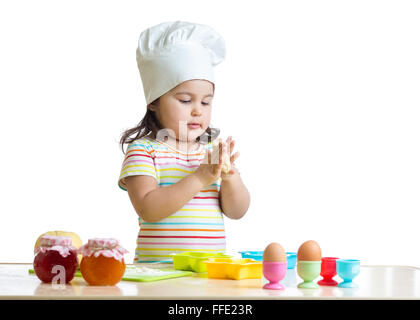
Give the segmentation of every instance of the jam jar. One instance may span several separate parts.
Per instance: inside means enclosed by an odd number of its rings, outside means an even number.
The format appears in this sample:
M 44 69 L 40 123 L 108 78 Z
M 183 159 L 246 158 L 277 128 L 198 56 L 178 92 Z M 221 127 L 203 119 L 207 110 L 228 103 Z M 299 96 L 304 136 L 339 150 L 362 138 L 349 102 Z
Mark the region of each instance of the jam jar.
M 68 237 L 48 235 L 43 235 L 40 240 L 40 246 L 35 249 L 35 255 L 33 265 L 35 274 L 42 282 L 49 283 L 53 282 L 61 284 L 68 283 L 73 279 L 78 267 L 77 248 L 72 245 L 72 239 Z
M 113 238 L 94 238 L 88 240 L 88 243 L 79 248 L 78 252 L 82 254 L 82 260 L 80 264 L 80 270 L 84 279 L 89 285 L 104 286 L 111 286 L 117 284 L 121 279 L 124 274 L 126 266 L 124 260 L 123 255 L 129 252 L 121 246 L 120 247 L 119 241 Z

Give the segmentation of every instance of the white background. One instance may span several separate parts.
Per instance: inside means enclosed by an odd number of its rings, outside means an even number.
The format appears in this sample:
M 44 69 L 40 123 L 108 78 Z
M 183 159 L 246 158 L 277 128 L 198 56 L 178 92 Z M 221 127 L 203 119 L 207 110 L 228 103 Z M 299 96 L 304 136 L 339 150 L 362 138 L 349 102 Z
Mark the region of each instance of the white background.
M 138 229 L 137 216 L 126 193 L 116 186 L 124 156 L 118 144 L 122 132 L 136 125 L 144 115 L 146 107 L 135 55 L 138 37 L 144 29 L 165 21 L 182 20 L 210 25 L 226 39 L 227 59 L 216 67 L 216 92 L 212 124 L 222 129 L 222 137 L 233 135 L 241 154 L 237 164 L 251 193 L 251 206 L 245 217 L 236 221 L 226 219 L 228 252 L 234 254 L 240 250 L 263 250 L 271 241 L 278 241 L 288 251 L 296 251 L 301 243 L 309 239 L 317 240 L 325 256 L 360 259 L 363 264 L 420 265 L 419 234 L 420 195 L 420 43 L 420 2 L 414 1 L 101 1 L 11 1 L 0 3 L 0 128 L 1 146 L 0 169 L 1 185 L 0 262 L 32 262 L 35 239 L 47 230 L 63 230 L 77 232 L 85 242 L 92 237 L 116 237 L 130 251 L 125 261 L 132 262 Z

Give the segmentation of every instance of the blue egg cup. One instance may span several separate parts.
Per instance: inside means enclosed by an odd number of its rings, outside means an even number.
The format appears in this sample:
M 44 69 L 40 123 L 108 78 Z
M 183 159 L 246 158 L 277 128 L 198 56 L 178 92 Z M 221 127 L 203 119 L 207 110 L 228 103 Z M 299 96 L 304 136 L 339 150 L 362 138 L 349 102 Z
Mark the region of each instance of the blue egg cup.
M 297 253 L 291 252 L 286 252 L 287 257 L 287 261 L 288 265 L 287 267 L 288 269 L 292 269 L 296 266 L 297 260 Z
M 360 272 L 360 260 L 354 259 L 338 259 L 336 262 L 337 273 L 343 280 L 344 281 L 340 283 L 339 282 L 338 287 L 343 288 L 356 288 L 359 286 L 353 282 L 353 280 Z

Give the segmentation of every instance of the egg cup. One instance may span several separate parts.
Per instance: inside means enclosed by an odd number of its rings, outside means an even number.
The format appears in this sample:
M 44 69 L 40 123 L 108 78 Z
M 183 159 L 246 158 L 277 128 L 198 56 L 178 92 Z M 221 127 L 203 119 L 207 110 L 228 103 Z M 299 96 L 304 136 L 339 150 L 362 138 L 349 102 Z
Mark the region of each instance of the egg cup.
M 294 269 L 296 265 L 297 259 L 297 253 L 295 252 L 286 252 L 287 258 L 287 268 L 290 269 Z
M 353 282 L 353 280 L 360 272 L 360 260 L 354 259 L 339 259 L 336 261 L 337 267 L 337 272 L 338 274 L 344 281 L 338 284 L 338 287 L 343 288 L 356 288 L 359 286 Z
M 323 257 L 321 261 L 321 271 L 320 275 L 324 278 L 319 281 L 318 282 L 319 285 L 328 286 L 337 286 L 338 282 L 332 279 L 337 273 L 336 268 L 336 260 L 339 258 L 333 257 Z
M 279 281 L 283 280 L 286 274 L 287 270 L 287 262 L 263 262 L 263 271 L 264 277 L 270 282 L 263 286 L 263 289 L 278 290 L 283 290 L 285 289 L 284 285 L 279 282 Z
M 315 289 L 319 288 L 319 285 L 312 280 L 314 280 L 320 275 L 321 269 L 321 261 L 308 261 L 298 260 L 297 265 L 297 271 L 298 275 L 305 281 L 298 285 L 298 288 L 311 289 Z

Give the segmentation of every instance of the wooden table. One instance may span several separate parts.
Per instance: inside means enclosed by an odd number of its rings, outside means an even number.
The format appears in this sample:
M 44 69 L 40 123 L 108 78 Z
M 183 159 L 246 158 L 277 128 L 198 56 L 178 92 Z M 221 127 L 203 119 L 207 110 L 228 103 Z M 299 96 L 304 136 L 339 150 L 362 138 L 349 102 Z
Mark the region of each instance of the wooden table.
M 33 299 L 37 300 L 54 299 L 79 299 L 180 299 L 184 300 L 209 299 L 235 299 L 337 299 L 420 299 L 420 268 L 405 266 L 361 266 L 361 271 L 354 282 L 360 286 L 356 289 L 349 289 L 322 286 L 318 289 L 298 289 L 297 285 L 301 280 L 296 273 L 296 269 L 289 269 L 285 278 L 282 282 L 287 288 L 283 291 L 263 290 L 262 286 L 268 281 L 264 279 L 226 280 L 208 279 L 197 275 L 151 282 L 134 282 L 122 281 L 115 286 L 102 287 L 98 286 L 88 286 L 82 278 L 76 277 L 67 285 L 55 285 L 41 283 L 35 275 L 27 273 L 33 264 L 22 264 L 2 263 L 0 267 L 0 299 Z M 168 268 L 168 264 L 157 264 L 152 267 L 161 268 Z M 335 279 L 340 282 L 340 278 L 336 275 Z M 151 265 L 143 264 L 150 267 Z

